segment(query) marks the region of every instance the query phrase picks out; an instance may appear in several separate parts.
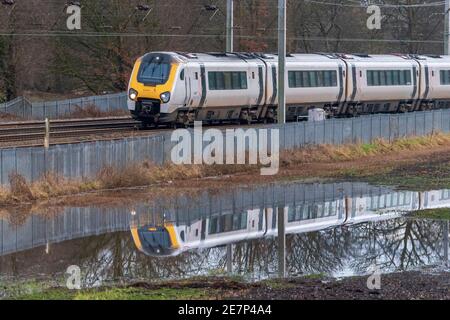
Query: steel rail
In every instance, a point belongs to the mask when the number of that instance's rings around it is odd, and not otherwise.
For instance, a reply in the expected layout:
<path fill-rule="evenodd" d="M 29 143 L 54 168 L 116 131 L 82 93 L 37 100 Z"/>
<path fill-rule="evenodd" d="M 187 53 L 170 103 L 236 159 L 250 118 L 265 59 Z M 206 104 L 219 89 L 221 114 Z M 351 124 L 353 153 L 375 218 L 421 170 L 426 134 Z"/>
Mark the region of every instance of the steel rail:
<path fill-rule="evenodd" d="M 139 127 L 140 123 L 128 117 L 123 117 L 119 118 L 110 118 L 63 120 L 55 120 L 50 122 L 50 138 L 56 138 L 73 137 L 117 132 L 122 131 L 135 129 Z M 26 121 L 22 122 L 9 122 L 0 124 L 0 142 L 21 141 L 43 139 L 45 135 L 45 122 L 41 121 Z"/>

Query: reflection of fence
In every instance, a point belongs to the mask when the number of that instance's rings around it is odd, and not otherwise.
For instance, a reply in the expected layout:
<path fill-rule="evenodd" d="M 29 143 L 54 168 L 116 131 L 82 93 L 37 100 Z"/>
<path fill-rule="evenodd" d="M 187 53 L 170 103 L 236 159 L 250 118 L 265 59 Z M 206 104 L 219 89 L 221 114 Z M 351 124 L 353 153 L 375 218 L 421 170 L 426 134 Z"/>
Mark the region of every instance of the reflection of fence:
<path fill-rule="evenodd" d="M 244 221 L 246 226 L 250 226 L 250 221 L 254 221 L 256 229 L 244 227 L 233 232 L 224 231 L 214 234 L 215 239 L 232 242 L 250 231 L 253 238 L 258 231 L 260 237 L 263 224 L 277 228 L 274 224 L 268 224 L 268 215 L 263 214 L 268 209 L 274 209 L 281 206 L 286 207 L 285 214 L 290 227 L 287 233 L 298 233 L 309 232 L 315 228 L 321 229 L 351 222 L 356 223 L 397 217 L 400 213 L 418 209 L 419 198 L 423 199 L 422 208 L 436 208 L 450 205 L 450 200 L 439 200 L 438 195 L 450 192 L 450 190 L 422 192 L 396 191 L 383 187 L 376 187 L 363 183 L 327 183 L 326 184 L 298 183 L 261 185 L 253 188 L 240 187 L 221 193 L 203 192 L 195 195 L 195 202 L 191 194 L 178 195 L 169 202 L 167 197 L 153 198 L 149 201 L 133 203 L 132 208 L 137 214 L 131 219 L 130 207 L 126 205 L 113 207 L 67 207 L 50 217 L 37 215 L 26 212 L 19 216 L 28 216 L 26 220 L 16 220 L 17 211 L 6 212 L 4 218 L 0 217 L 0 256 L 42 246 L 48 243 L 56 243 L 108 233 L 130 230 L 130 226 L 141 226 L 169 221 L 174 222 L 177 227 L 189 226 L 193 227 L 203 220 L 209 219 L 208 225 L 217 218 L 231 215 Z M 351 217 L 345 217 L 350 211 L 346 209 L 347 201 L 351 204 Z M 192 242 L 191 248 L 198 248 Z M 271 219 L 272 223 L 277 220 Z"/>
<path fill-rule="evenodd" d="M 8 254 L 22 251 L 45 245 L 48 243 L 55 243 L 107 233 L 129 230 L 129 215 L 126 208 L 101 208 L 66 208 L 63 213 L 55 215 L 52 219 L 48 219 L 48 217 L 33 215 L 22 224 L 18 225 L 9 222 L 5 219 L 0 219 L 0 256 Z"/>
<path fill-rule="evenodd" d="M 0 112 L 8 114 L 25 119 L 31 119 L 42 120 L 46 118 L 51 119 L 69 117 L 75 110 L 89 106 L 95 106 L 99 111 L 106 112 L 111 112 L 115 110 L 127 110 L 127 101 L 126 93 L 118 93 L 116 94 L 94 96 L 56 101 L 44 102 L 29 102 L 25 97 L 20 97 L 8 102 L 0 104 Z"/>
<path fill-rule="evenodd" d="M 146 160 L 150 160 L 157 164 L 162 164 L 166 161 L 170 161 L 171 150 L 174 145 L 170 138 L 170 133 L 163 133 L 152 136 L 125 138 L 112 141 L 103 141 L 51 146 L 47 152 L 42 147 L 8 148 L 0 150 L 0 184 L 8 184 L 8 175 L 12 172 L 16 172 L 22 175 L 29 181 L 35 181 L 46 172 L 52 172 L 65 177 L 88 177 L 94 175 L 104 166 L 113 165 L 119 168 L 131 163 Z M 355 118 L 329 120 L 322 122 L 311 122 L 291 123 L 284 126 L 274 125 L 268 128 L 278 128 L 280 132 L 280 150 L 292 149 L 312 144 L 340 144 L 354 142 L 362 142 L 367 143 L 377 138 L 382 138 L 391 141 L 401 137 L 417 135 L 424 135 L 436 132 L 450 132 L 450 110 L 440 110 L 405 114 L 387 115 L 373 115 Z"/>
<path fill-rule="evenodd" d="M 306 201 L 319 204 L 325 203 L 325 201 L 342 200 L 344 196 L 361 196 L 371 194 L 388 194 L 388 189 L 369 186 L 362 183 L 337 183 L 335 184 L 291 184 L 279 186 L 272 185 L 258 187 L 254 189 L 243 188 L 222 194 L 203 193 L 199 199 L 193 203 L 192 197 L 187 198 L 183 197 L 175 218 L 163 200 L 155 199 L 150 204 L 138 203 L 132 207 L 136 210 L 139 223 L 143 224 L 155 221 L 155 217 L 160 217 L 166 213 L 177 223 L 185 224 L 203 217 L 208 217 L 212 214 L 218 216 L 224 211 L 237 213 L 241 214 L 249 210 L 279 203 L 302 203 Z M 26 221 L 18 225 L 13 224 L 6 219 L 0 218 L 0 256 L 42 246 L 48 243 L 55 243 L 107 233 L 129 230 L 131 224 L 129 212 L 130 209 L 124 206 L 119 206 L 114 208 L 91 207 L 79 208 L 74 207 L 65 208 L 60 214 L 56 214 L 50 219 L 46 216 L 31 215 Z M 195 204 L 200 206 L 194 208 Z"/>

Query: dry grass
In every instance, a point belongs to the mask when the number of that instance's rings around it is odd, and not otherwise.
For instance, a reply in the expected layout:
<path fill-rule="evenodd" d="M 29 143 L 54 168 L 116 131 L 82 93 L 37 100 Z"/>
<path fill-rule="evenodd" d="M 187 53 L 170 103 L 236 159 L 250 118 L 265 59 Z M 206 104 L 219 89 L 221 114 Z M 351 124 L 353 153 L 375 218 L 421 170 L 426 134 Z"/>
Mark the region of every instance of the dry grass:
<path fill-rule="evenodd" d="M 74 111 L 71 114 L 60 118 L 71 119 L 98 118 L 103 117 L 112 117 L 129 116 L 129 111 L 121 109 L 116 109 L 109 111 L 104 111 L 100 110 L 95 104 L 90 104 L 83 107 L 77 106 L 74 107 Z M 22 117 L 7 113 L 0 112 L 0 121 L 10 122 L 17 121 L 23 121 L 27 120 Z"/>
<path fill-rule="evenodd" d="M 141 164 L 128 166 L 121 170 L 113 167 L 107 167 L 100 171 L 96 179 L 102 187 L 106 189 L 121 188 L 140 186 L 145 186 L 157 183 L 179 180 L 197 178 L 202 178 L 202 173 L 201 166 L 181 166 L 169 165 L 161 167 L 155 165 L 148 161 L 146 161 Z"/>
<path fill-rule="evenodd" d="M 39 181 L 32 183 L 27 182 L 23 177 L 17 174 L 11 174 L 9 178 L 10 182 L 10 189 L 0 188 L 0 205 L 29 203 L 39 200 L 47 200 L 62 196 L 73 195 L 91 191 L 139 187 L 182 181 L 229 175 L 243 174 L 248 175 L 259 173 L 259 166 L 241 165 L 215 165 L 211 166 L 203 165 L 173 165 L 157 166 L 148 161 L 137 164 L 131 164 L 124 168 L 106 167 L 91 179 L 67 179 L 56 176 L 50 173 L 43 176 Z M 391 143 L 379 139 L 370 144 L 360 144 L 337 146 L 325 145 L 313 146 L 297 150 L 282 152 L 280 161 L 281 167 L 287 169 L 298 168 L 303 164 L 319 163 L 334 164 L 361 159 L 375 159 L 384 155 L 399 154 L 403 151 L 416 151 L 450 145 L 450 135 L 436 134 L 426 137 L 416 137 L 398 140 Z M 325 173 L 331 178 L 335 172 L 330 172 Z"/>
<path fill-rule="evenodd" d="M 6 121 L 4 122 L 15 121 L 21 121 L 26 120 L 22 117 L 18 116 L 8 113 L 2 112 L 0 112 L 0 121 Z"/>
<path fill-rule="evenodd" d="M 124 168 L 105 167 L 93 179 L 68 179 L 60 177 L 50 173 L 43 176 L 39 181 L 32 183 L 27 182 L 24 177 L 18 174 L 11 174 L 9 178 L 10 185 L 10 189 L 0 188 L 0 205 L 31 203 L 38 200 L 48 200 L 57 197 L 80 194 L 86 192 L 136 187 L 143 187 L 163 183 L 170 183 L 175 181 L 205 178 L 223 174 L 222 170 L 226 166 L 208 166 L 196 165 L 192 166 L 182 165 L 167 165 L 162 167 L 154 165 L 149 160 L 137 165 L 130 165 Z M 225 171 L 230 174 L 230 167 Z M 240 165 L 237 169 L 237 172 L 241 171 Z"/>
<path fill-rule="evenodd" d="M 109 117 L 118 116 L 125 116 L 129 115 L 129 111 L 120 109 L 116 109 L 109 111 L 104 111 L 100 110 L 97 106 L 93 104 L 90 104 L 83 107 L 77 106 L 76 106 L 74 111 L 67 117 L 70 118 L 77 119 L 88 118 Z"/>
<path fill-rule="evenodd" d="M 9 174 L 9 181 L 10 185 L 9 189 L 3 187 L 0 190 L 0 204 L 19 204 L 30 203 L 37 200 L 43 200 L 65 195 L 74 194 L 95 190 L 101 187 L 96 181 L 88 181 L 82 180 L 61 178 L 49 173 L 43 176 L 39 181 L 32 183 L 27 182 L 24 177 L 16 173 Z"/>
<path fill-rule="evenodd" d="M 327 145 L 311 146 L 306 148 L 287 151 L 281 153 L 280 160 L 281 167 L 288 167 L 294 165 L 308 163 L 327 163 L 349 161 L 369 157 L 373 157 L 390 154 L 397 153 L 404 151 L 416 151 L 450 145 L 450 134 L 437 133 L 428 136 L 418 137 L 403 138 L 390 142 L 382 139 L 378 139 L 369 144 L 348 144 L 339 146 L 335 145 Z"/>

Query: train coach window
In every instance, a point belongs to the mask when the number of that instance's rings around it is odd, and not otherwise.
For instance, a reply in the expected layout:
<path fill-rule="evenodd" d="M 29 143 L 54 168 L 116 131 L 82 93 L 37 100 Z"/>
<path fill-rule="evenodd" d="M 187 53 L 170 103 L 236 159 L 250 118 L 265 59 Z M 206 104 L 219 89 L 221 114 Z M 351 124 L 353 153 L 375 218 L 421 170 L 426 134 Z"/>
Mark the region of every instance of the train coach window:
<path fill-rule="evenodd" d="M 381 86 L 402 85 L 411 85 L 411 70 L 367 70 L 367 86 Z"/>
<path fill-rule="evenodd" d="M 180 73 L 180 80 L 183 81 L 184 81 L 185 77 L 185 70 L 183 69 Z"/>
<path fill-rule="evenodd" d="M 407 83 L 407 81 L 406 76 L 404 72 L 399 72 L 399 82 L 402 83 Z"/>
<path fill-rule="evenodd" d="M 440 70 L 440 84 L 443 85 L 450 85 L 450 70 Z"/>
<path fill-rule="evenodd" d="M 398 70 L 394 71 L 393 72 L 393 84 L 396 85 L 400 85 L 400 71 Z"/>
<path fill-rule="evenodd" d="M 309 72 L 302 72 L 300 73 L 301 77 L 301 82 L 302 80 L 300 87 L 311 87 L 310 80 L 308 73 Z M 299 85 L 297 84 L 293 86 L 296 87 Z M 296 78 L 297 80 L 297 77 Z"/>
<path fill-rule="evenodd" d="M 288 82 L 290 88 L 311 87 L 337 87 L 337 72 L 333 70 L 322 70 L 318 71 L 288 71 Z"/>
<path fill-rule="evenodd" d="M 247 89 L 247 72 L 209 72 L 208 74 L 209 90 L 240 90 Z"/>

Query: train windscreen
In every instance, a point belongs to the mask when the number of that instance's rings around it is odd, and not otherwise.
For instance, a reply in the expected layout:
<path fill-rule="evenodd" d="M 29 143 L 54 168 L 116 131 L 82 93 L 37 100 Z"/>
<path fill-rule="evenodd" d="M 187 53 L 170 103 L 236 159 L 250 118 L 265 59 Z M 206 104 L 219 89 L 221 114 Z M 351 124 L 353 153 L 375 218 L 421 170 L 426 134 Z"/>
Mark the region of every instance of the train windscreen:
<path fill-rule="evenodd" d="M 168 231 L 164 228 L 155 228 L 155 230 L 149 230 L 145 228 L 141 228 L 139 232 L 143 247 L 144 251 L 148 254 L 166 254 L 170 252 L 172 244 L 170 238 Z"/>
<path fill-rule="evenodd" d="M 162 56 L 150 56 L 142 61 L 138 75 L 138 81 L 145 84 L 150 85 L 159 85 L 164 84 L 168 81 L 170 73 L 171 67 L 170 61 L 166 58 Z"/>

